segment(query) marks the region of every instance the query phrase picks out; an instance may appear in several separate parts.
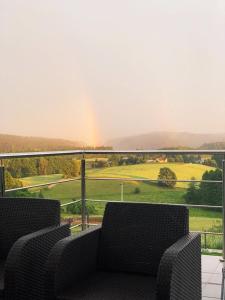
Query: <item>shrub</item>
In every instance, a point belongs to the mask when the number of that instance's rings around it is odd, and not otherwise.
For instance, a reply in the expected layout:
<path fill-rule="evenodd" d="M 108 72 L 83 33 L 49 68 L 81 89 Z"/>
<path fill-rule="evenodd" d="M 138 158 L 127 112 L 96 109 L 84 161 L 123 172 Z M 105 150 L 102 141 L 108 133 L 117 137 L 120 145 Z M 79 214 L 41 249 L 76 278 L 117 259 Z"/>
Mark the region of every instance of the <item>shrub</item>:
<path fill-rule="evenodd" d="M 15 178 L 12 177 L 9 171 L 5 171 L 5 181 L 6 189 L 10 189 L 15 188 L 22 187 L 23 185 L 21 181 L 19 179 Z"/>
<path fill-rule="evenodd" d="M 73 204 L 68 205 L 67 208 L 67 213 L 76 214 L 81 214 L 82 212 L 82 205 L 81 201 Z M 86 201 L 86 205 L 87 211 L 89 215 L 92 214 L 96 214 L 97 212 L 97 211 L 93 203 L 87 202 Z"/>
<path fill-rule="evenodd" d="M 186 202 L 186 203 L 191 204 L 195 204 L 200 202 L 199 197 L 200 199 L 200 195 L 199 188 L 196 184 L 195 182 L 190 182 L 188 187 L 187 190 L 186 195 L 185 193 L 184 198 Z M 195 177 L 192 177 L 191 180 L 195 180 Z"/>
<path fill-rule="evenodd" d="M 134 190 L 134 194 L 140 194 L 141 192 L 140 188 L 138 187 L 137 186 Z"/>
<path fill-rule="evenodd" d="M 222 203 L 222 184 L 220 183 L 214 182 L 206 182 L 208 181 L 221 181 L 222 179 L 222 171 L 219 169 L 207 171 L 203 174 L 202 179 L 202 180 L 207 181 L 205 182 L 201 182 L 198 188 L 194 183 L 190 183 L 189 187 L 188 187 L 186 195 L 184 196 L 187 203 L 194 204 L 198 204 L 217 205 L 221 205 Z"/>
<path fill-rule="evenodd" d="M 159 186 L 170 187 L 172 188 L 173 187 L 177 184 L 176 183 L 177 178 L 175 172 L 173 172 L 170 168 L 164 167 L 165 168 L 160 168 L 160 171 L 158 177 L 158 184 Z M 174 181 L 171 181 L 172 180 Z"/>

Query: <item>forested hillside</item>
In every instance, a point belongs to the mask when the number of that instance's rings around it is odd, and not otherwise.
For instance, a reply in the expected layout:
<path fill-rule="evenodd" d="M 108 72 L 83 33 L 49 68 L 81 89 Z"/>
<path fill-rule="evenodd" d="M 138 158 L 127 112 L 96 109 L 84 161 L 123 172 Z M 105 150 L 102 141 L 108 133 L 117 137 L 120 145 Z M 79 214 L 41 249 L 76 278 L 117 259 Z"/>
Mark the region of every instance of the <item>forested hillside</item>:
<path fill-rule="evenodd" d="M 209 150 L 218 150 L 222 149 L 221 150 L 225 149 L 225 142 L 217 142 L 213 143 L 204 143 L 200 148 L 200 149 Z"/>
<path fill-rule="evenodd" d="M 57 156 L 55 157 L 49 157 L 14 159 L 8 159 L 4 160 L 4 165 L 6 169 L 6 188 L 13 188 L 22 186 L 22 182 L 18 179 L 25 177 L 38 175 L 57 174 L 61 174 L 65 178 L 80 176 L 80 157 L 68 156 Z M 27 137 L 12 135 L 0 134 L 0 153 L 25 152 L 41 151 L 74 150 L 83 148 L 83 144 L 78 142 L 60 139 L 56 139 L 36 137 Z M 111 149 L 104 147 L 100 147 L 100 149 Z"/>
<path fill-rule="evenodd" d="M 83 144 L 80 142 L 71 141 L 62 139 L 56 139 L 37 137 L 29 137 L 12 135 L 0 134 L 0 152 L 17 152 L 36 151 L 40 151 L 61 150 L 67 150 L 74 149 L 82 147 Z"/>
<path fill-rule="evenodd" d="M 108 145 L 111 145 L 113 148 L 125 150 L 130 149 L 151 149 L 168 148 L 179 147 L 177 146 L 188 147 L 199 148 L 202 144 L 206 143 L 210 143 L 225 142 L 225 134 L 202 134 L 183 132 L 150 132 L 150 133 L 114 139 L 108 142 Z"/>

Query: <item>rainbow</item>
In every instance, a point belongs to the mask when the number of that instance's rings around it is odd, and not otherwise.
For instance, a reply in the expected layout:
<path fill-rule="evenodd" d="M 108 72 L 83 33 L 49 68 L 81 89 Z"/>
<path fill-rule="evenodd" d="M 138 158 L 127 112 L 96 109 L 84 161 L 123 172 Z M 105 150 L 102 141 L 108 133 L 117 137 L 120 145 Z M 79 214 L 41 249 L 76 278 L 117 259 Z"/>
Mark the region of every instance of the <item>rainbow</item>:
<path fill-rule="evenodd" d="M 95 147 L 100 145 L 100 133 L 99 126 L 96 115 L 91 99 L 86 94 L 84 98 L 83 96 L 82 99 L 84 110 L 85 130 L 85 135 L 88 145 L 93 146 Z"/>

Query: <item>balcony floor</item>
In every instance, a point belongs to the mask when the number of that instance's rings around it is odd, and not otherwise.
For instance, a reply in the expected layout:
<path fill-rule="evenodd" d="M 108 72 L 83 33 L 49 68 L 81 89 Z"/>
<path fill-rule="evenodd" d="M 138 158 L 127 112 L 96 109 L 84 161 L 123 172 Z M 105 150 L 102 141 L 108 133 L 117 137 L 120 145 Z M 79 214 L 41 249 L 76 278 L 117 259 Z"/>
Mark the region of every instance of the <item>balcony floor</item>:
<path fill-rule="evenodd" d="M 207 300 L 220 299 L 221 295 L 221 291 L 222 271 L 223 263 L 221 263 L 219 259 L 222 257 L 213 256 L 209 256 L 203 255 L 202 258 L 202 300 Z"/>

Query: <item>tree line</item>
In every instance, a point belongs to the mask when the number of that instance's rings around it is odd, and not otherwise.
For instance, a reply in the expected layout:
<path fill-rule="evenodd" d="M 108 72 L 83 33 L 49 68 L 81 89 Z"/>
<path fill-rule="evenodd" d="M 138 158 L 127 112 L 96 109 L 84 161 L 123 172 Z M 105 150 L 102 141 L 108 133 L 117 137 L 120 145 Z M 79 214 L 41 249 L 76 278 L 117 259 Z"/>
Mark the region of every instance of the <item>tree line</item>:
<path fill-rule="evenodd" d="M 18 179 L 20 178 L 39 175 L 56 174 L 62 174 L 64 178 L 71 178 L 76 177 L 80 175 L 80 160 L 73 157 L 67 156 L 62 156 L 58 157 L 50 157 L 32 158 L 12 159 L 3 161 L 6 169 L 5 173 L 5 177 L 6 187 L 8 189 L 22 186 L 22 182 Z"/>
<path fill-rule="evenodd" d="M 191 204 L 204 204 L 208 205 L 221 206 L 222 204 L 222 185 L 221 183 L 217 183 L 217 181 L 222 181 L 222 171 L 221 169 L 218 169 L 214 170 L 207 171 L 203 174 L 202 179 L 204 181 L 199 183 L 201 184 L 195 184 L 197 183 L 193 182 L 190 183 L 185 196 L 186 203 Z M 213 182 L 206 182 L 208 181 L 215 181 Z M 192 179 L 195 180 L 194 176 Z"/>
<path fill-rule="evenodd" d="M 198 183 L 199 182 L 190 182 L 186 194 L 183 196 L 187 204 L 207 205 L 220 206 L 222 205 L 222 185 L 220 181 L 222 181 L 222 170 L 218 168 L 214 170 L 205 171 L 202 177 L 202 182 Z M 177 179 L 176 174 L 170 168 L 164 167 L 166 168 L 161 168 L 158 177 L 158 185 L 171 188 L 175 187 Z M 192 177 L 191 180 L 195 181 L 195 177 Z"/>

